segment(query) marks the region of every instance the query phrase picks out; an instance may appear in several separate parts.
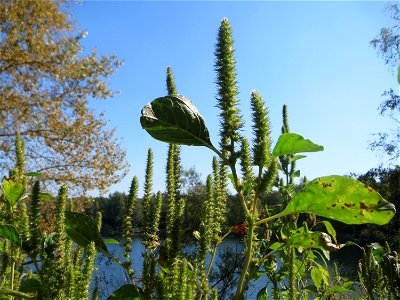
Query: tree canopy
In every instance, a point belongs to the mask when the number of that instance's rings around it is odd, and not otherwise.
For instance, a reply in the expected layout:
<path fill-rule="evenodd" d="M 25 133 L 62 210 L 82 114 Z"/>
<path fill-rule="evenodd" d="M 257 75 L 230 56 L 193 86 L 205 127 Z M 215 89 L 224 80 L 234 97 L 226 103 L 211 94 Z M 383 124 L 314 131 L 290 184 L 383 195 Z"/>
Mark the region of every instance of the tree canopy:
<path fill-rule="evenodd" d="M 395 129 L 391 131 L 378 133 L 376 135 L 376 139 L 370 143 L 370 148 L 375 150 L 375 149 L 388 156 L 390 161 L 398 165 L 398 159 L 400 156 L 400 122 L 399 118 L 400 110 L 400 96 L 392 89 L 384 92 L 382 96 L 386 98 L 381 104 L 379 108 L 380 115 L 388 114 L 393 120 L 395 124 Z M 390 12 L 390 16 L 394 23 L 394 26 L 382 28 L 380 32 L 370 43 L 378 52 L 383 58 L 385 63 L 391 68 L 397 68 L 398 81 L 400 85 L 400 67 L 399 63 L 400 47 L 400 7 L 397 3 L 388 7 L 388 11 Z"/>
<path fill-rule="evenodd" d="M 126 173 L 128 165 L 125 160 L 125 151 L 121 148 L 113 130 L 107 129 L 107 123 L 102 114 L 97 114 L 88 108 L 88 100 L 93 99 L 105 99 L 113 96 L 113 92 L 109 87 L 107 80 L 122 63 L 114 55 L 99 57 L 94 49 L 88 55 L 79 42 L 85 36 L 85 32 L 81 32 L 71 18 L 68 6 L 65 1 L 20 0 L 22 1 L 0 1 L 0 166 L 2 170 L 9 170 L 13 164 L 13 147 L 15 138 L 18 133 L 26 143 L 26 170 L 42 173 L 41 179 L 48 183 L 61 182 L 86 190 L 97 189 L 106 190 L 109 185 L 119 181 Z"/>

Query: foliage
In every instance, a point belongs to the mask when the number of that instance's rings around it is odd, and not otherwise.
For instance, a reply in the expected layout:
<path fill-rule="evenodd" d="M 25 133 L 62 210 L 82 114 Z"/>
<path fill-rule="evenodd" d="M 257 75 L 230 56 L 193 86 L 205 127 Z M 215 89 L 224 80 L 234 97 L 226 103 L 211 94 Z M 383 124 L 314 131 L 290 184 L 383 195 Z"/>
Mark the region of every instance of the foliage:
<path fill-rule="evenodd" d="M 26 144 L 24 149 L 26 156 L 25 169 L 41 172 L 40 180 L 50 184 L 65 183 L 84 191 L 94 189 L 106 190 L 111 183 L 118 182 L 125 174 L 127 170 L 125 154 L 114 135 L 114 131 L 106 128 L 106 121 L 102 115 L 98 116 L 88 108 L 88 101 L 92 98 L 106 99 L 113 95 L 106 81 L 122 63 L 113 56 L 97 56 L 95 49 L 89 54 L 84 54 L 80 41 L 85 36 L 85 32 L 78 32 L 69 16 L 69 12 L 63 1 L 1 1 L 0 6 L 0 83 L 0 165 L 2 170 L 10 170 L 13 166 L 13 142 L 19 134 Z"/>
<path fill-rule="evenodd" d="M 86 299 L 97 250 L 121 267 L 128 282 L 112 293 L 107 299 L 217 299 L 230 293 L 230 284 L 236 284 L 232 299 L 245 299 L 250 282 L 266 275 L 270 282 L 258 292 L 257 299 L 306 299 L 310 296 L 316 299 L 334 298 L 348 292 L 355 283 L 341 276 L 337 268 L 330 272 L 327 263 L 330 253 L 346 246 L 337 242 L 335 228 L 325 219 L 317 229 L 315 214 L 349 224 L 373 223 L 381 225 L 389 222 L 395 214 L 395 206 L 371 188 L 354 179 L 340 176 L 329 176 L 317 178 L 311 181 L 303 180 L 301 192 L 296 189 L 294 179 L 300 175 L 295 162 L 305 156 L 298 153 L 321 151 L 323 147 L 289 131 L 287 106 L 283 108 L 283 122 L 282 133 L 276 145 L 272 147 L 268 111 L 260 95 L 255 90 L 250 97 L 253 115 L 253 146 L 241 134 L 243 120 L 237 107 L 238 103 L 232 33 L 228 20 L 224 19 L 221 24 L 216 45 L 216 63 L 218 94 L 218 106 L 221 111 L 220 150 L 212 145 L 204 120 L 192 102 L 183 96 L 177 95 L 171 68 L 167 70 L 167 96 L 157 98 L 142 109 L 141 125 L 152 136 L 162 141 L 170 143 L 166 165 L 166 195 L 152 193 L 152 150 L 148 151 L 143 201 L 138 201 L 138 179 L 133 179 L 129 197 L 119 197 L 117 202 L 121 204 L 117 214 L 123 225 L 125 258 L 121 260 L 111 254 L 100 234 L 101 216 L 96 219 L 67 207 L 67 186 L 61 186 L 57 200 L 55 232 L 44 234 L 39 226 L 43 199 L 38 180 L 31 190 L 29 210 L 21 203 L 28 188 L 24 173 L 23 142 L 16 138 L 16 167 L 2 183 L 0 226 L 0 292 L 11 297 L 46 299 Z M 213 151 L 212 172 L 207 178 L 204 197 L 199 197 L 200 224 L 193 234 L 196 239 L 195 250 L 192 254 L 185 253 L 182 240 L 185 211 L 191 198 L 182 194 L 182 170 L 180 164 L 180 148 L 178 144 L 204 146 Z M 372 298 L 376 296 L 395 299 L 398 295 L 398 254 L 387 249 L 367 252 L 360 264 L 359 281 L 364 292 Z M 134 222 L 132 215 L 139 203 L 143 203 L 142 222 L 145 228 L 142 276 L 136 278 L 130 253 Z M 229 265 L 219 264 L 220 280 L 212 280 L 217 248 L 230 233 L 243 236 L 245 249 L 238 258 L 226 253 Z M 228 206 L 236 206 L 241 223 L 226 226 Z M 229 179 L 237 193 L 228 198 L 227 185 Z M 299 214 L 308 214 L 309 223 L 298 224 Z M 23 268 L 26 262 L 34 265 L 35 275 Z M 161 217 L 164 213 L 165 230 L 161 231 Z M 394 288 L 389 286 L 388 282 L 395 282 Z M 21 210 L 21 218 L 16 217 Z"/>
<path fill-rule="evenodd" d="M 107 251 L 98 231 L 97 225 L 90 227 L 94 221 L 86 215 L 73 212 L 66 211 L 67 195 L 67 187 L 64 185 L 60 188 L 56 203 L 55 222 L 55 231 L 47 234 L 42 232 L 40 225 L 42 202 L 46 200 L 40 191 L 40 184 L 37 180 L 32 187 L 26 186 L 28 181 L 22 168 L 23 163 L 18 161 L 14 170 L 10 172 L 11 176 L 3 180 L 0 201 L 1 214 L 0 219 L 0 294 L 15 297 L 30 299 L 81 299 L 88 298 L 91 274 L 94 269 L 94 260 L 96 255 L 95 244 L 101 249 Z M 73 247 L 68 234 L 74 237 L 79 246 Z M 20 144 L 17 148 L 17 160 L 23 159 L 23 154 L 18 153 Z M 29 213 L 27 210 L 25 201 L 29 201 Z M 16 144 L 21 143 L 19 137 Z M 26 269 L 26 265 L 30 265 L 30 269 Z M 11 174 L 18 174 L 17 178 Z"/>
<path fill-rule="evenodd" d="M 194 234 L 199 241 L 198 258 L 195 262 L 199 271 L 200 285 L 199 298 L 206 297 L 210 292 L 207 281 L 210 269 L 204 265 L 204 251 L 210 251 L 212 256 L 210 266 L 213 262 L 216 248 L 223 238 L 231 232 L 246 233 L 245 238 L 246 249 L 244 253 L 244 260 L 234 299 L 242 299 L 250 280 L 261 266 L 270 277 L 275 278 L 274 298 L 278 298 L 281 292 L 291 300 L 300 296 L 305 297 L 309 292 L 316 293 L 321 297 L 342 289 L 329 286 L 329 275 L 325 266 L 317 261 L 318 249 L 328 256 L 328 252 L 345 246 L 333 243 L 330 234 L 335 238 L 335 232 L 330 223 L 325 222 L 328 233 L 320 232 L 312 232 L 306 225 L 297 229 L 297 214 L 304 213 L 332 218 L 348 224 L 374 223 L 383 225 L 390 221 L 396 211 L 394 205 L 382 198 L 377 192 L 353 179 L 339 176 L 330 176 L 316 179 L 306 184 L 304 189 L 299 194 L 294 191 L 293 180 L 299 173 L 295 168 L 295 161 L 305 157 L 297 153 L 320 151 L 324 148 L 296 134 L 290 133 L 286 105 L 283 110 L 283 124 L 282 133 L 275 148 L 271 152 L 268 115 L 261 97 L 254 91 L 252 95 L 253 124 L 254 136 L 252 154 L 246 141 L 239 133 L 243 121 L 237 108 L 234 51 L 229 22 L 225 18 L 221 23 L 216 46 L 216 58 L 217 84 L 219 88 L 218 106 L 221 111 L 220 151 L 210 142 L 208 130 L 203 119 L 190 100 L 181 96 L 171 95 L 157 98 L 142 109 L 141 125 L 153 137 L 165 142 L 208 147 L 216 154 L 221 162 L 220 166 L 214 158 L 213 165 L 213 176 L 208 176 L 207 187 L 209 196 L 204 208 L 200 231 Z M 226 192 L 226 165 L 231 170 L 229 177 L 238 195 L 238 199 L 245 216 L 245 224 L 231 227 L 225 235 L 221 236 L 220 227 L 224 219 Z M 266 209 L 266 217 L 260 218 L 260 196 L 270 192 L 279 166 L 286 179 L 286 185 L 283 181 L 279 186 L 286 208 L 280 211 Z M 275 220 L 274 226 L 280 242 L 272 244 L 269 238 L 260 243 L 259 233 L 261 226 L 268 225 Z M 279 251 L 284 266 L 279 272 L 284 276 L 276 278 L 277 270 L 269 268 L 265 263 L 267 258 L 277 260 L 274 254 Z M 285 277 L 289 279 L 285 289 L 278 289 L 278 285 Z M 238 159 L 241 163 L 243 179 L 239 177 L 236 167 Z M 302 249 L 303 260 L 297 259 L 297 249 Z M 306 274 L 310 274 L 313 288 L 308 290 L 309 281 Z M 253 176 L 251 163 L 257 168 L 258 172 Z M 221 215 L 210 218 L 212 210 Z M 213 236 L 211 244 L 209 235 Z M 218 224 L 209 221 L 216 220 Z M 265 250 L 260 251 L 263 245 Z"/>
<path fill-rule="evenodd" d="M 399 95 L 394 92 L 392 88 L 389 90 L 384 92 L 382 96 L 386 97 L 386 100 L 381 103 L 379 110 L 381 115 L 389 114 L 395 124 L 395 129 L 388 132 L 376 133 L 377 139 L 369 144 L 370 148 L 381 152 L 389 157 L 389 161 L 395 165 L 398 164 L 398 159 L 400 156 L 400 122 L 398 118 L 400 111 L 400 106 Z M 397 68 L 397 77 L 399 85 L 400 83 L 400 67 L 399 63 L 400 47 L 400 8 L 398 4 L 393 4 L 387 8 L 394 23 L 393 27 L 386 27 L 382 28 L 378 36 L 373 39 L 370 43 L 379 53 L 390 68 Z"/>
<path fill-rule="evenodd" d="M 380 167 L 371 169 L 364 174 L 352 175 L 355 178 L 374 189 L 386 199 L 395 205 L 398 211 L 400 208 L 400 167 L 398 166 L 393 168 L 386 168 Z M 386 240 L 392 248 L 398 251 L 400 250 L 400 237 L 397 236 L 400 229 L 400 225 L 399 214 L 396 214 L 388 224 L 380 227 L 368 224 L 361 227 L 362 228 L 357 228 L 357 233 L 351 239 L 361 244 L 369 244 L 375 242 L 377 242 L 384 244 Z"/>

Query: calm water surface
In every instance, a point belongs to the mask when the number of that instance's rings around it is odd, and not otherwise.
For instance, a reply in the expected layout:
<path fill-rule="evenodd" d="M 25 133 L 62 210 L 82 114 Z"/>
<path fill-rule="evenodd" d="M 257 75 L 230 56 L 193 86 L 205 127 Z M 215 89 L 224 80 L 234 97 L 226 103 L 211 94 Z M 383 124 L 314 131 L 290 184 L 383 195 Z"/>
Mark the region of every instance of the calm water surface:
<path fill-rule="evenodd" d="M 115 290 L 119 287 L 129 282 L 121 266 L 113 262 L 101 254 L 99 254 L 96 263 L 97 270 L 93 275 L 92 283 L 98 281 L 99 285 L 99 295 L 101 300 L 106 299 Z M 339 268 L 348 272 L 352 272 L 355 270 L 356 264 L 359 258 L 359 253 L 352 247 L 345 248 L 331 255 L 331 261 L 339 261 Z M 133 239 L 131 255 L 133 262 L 133 268 L 135 271 L 135 276 L 140 278 L 142 269 L 143 260 L 142 253 L 146 250 L 139 237 Z M 238 238 L 226 238 L 218 248 L 216 258 L 214 262 L 214 266 L 222 259 L 218 256 L 229 248 L 237 255 L 242 255 L 244 247 L 243 243 Z M 247 299 L 251 300 L 256 298 L 257 292 L 268 283 L 268 279 L 264 274 L 257 281 L 252 282 L 247 293 Z M 122 259 L 123 247 L 120 245 L 107 245 L 110 252 L 115 256 Z M 194 247 L 187 247 L 185 252 L 190 252 L 194 250 Z"/>

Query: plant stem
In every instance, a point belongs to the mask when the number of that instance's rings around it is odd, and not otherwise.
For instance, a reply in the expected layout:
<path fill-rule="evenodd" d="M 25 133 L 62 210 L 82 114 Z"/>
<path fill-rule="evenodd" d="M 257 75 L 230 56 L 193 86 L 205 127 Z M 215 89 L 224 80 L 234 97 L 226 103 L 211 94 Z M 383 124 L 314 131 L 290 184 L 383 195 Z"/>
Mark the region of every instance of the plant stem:
<path fill-rule="evenodd" d="M 262 224 L 267 223 L 271 221 L 282 217 L 288 215 L 285 211 L 283 211 L 279 213 L 269 217 L 255 222 L 255 225 L 258 226 Z"/>
<path fill-rule="evenodd" d="M 219 244 L 220 243 L 216 244 L 213 250 L 211 259 L 208 267 L 207 270 L 206 276 L 208 277 L 212 267 L 215 257 L 217 248 Z"/>
<path fill-rule="evenodd" d="M 0 288 L 0 294 L 2 294 L 14 296 L 26 299 L 37 299 L 37 297 L 33 296 L 30 295 L 22 292 L 11 289 L 5 288 Z"/>
<path fill-rule="evenodd" d="M 215 257 L 217 248 L 228 235 L 232 232 L 232 228 L 230 228 L 226 234 L 219 239 L 217 243 L 216 243 L 214 248 L 212 254 L 211 260 L 207 269 L 207 273 L 206 276 L 208 277 L 212 267 Z"/>
<path fill-rule="evenodd" d="M 247 236 L 248 234 L 247 241 L 246 258 L 244 266 L 243 266 L 241 274 L 237 288 L 235 298 L 233 299 L 240 300 L 243 292 L 245 279 L 249 265 L 250 265 L 252 255 L 253 247 L 253 239 L 254 235 L 255 223 L 253 218 L 251 218 L 251 219 L 248 225 L 249 225 L 248 231 Z"/>

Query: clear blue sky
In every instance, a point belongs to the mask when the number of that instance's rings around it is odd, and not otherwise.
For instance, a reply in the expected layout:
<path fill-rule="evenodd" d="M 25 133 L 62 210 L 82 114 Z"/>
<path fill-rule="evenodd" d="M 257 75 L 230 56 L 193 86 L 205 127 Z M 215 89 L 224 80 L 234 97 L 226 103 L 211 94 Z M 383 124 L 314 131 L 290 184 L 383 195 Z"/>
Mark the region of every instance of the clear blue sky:
<path fill-rule="evenodd" d="M 379 165 L 379 158 L 367 148 L 374 132 L 387 131 L 395 125 L 390 119 L 379 116 L 377 106 L 384 100 L 381 96 L 382 92 L 390 88 L 397 89 L 396 78 L 369 44 L 370 40 L 378 34 L 381 28 L 391 22 L 384 10 L 389 2 L 188 2 L 88 1 L 73 7 L 74 18 L 82 29 L 89 33 L 82 43 L 86 50 L 96 48 L 99 54 L 115 54 L 125 62 L 110 81 L 111 87 L 121 92 L 115 97 L 105 101 L 92 101 L 91 105 L 97 112 L 104 111 L 110 127 L 115 127 L 124 147 L 127 151 L 127 158 L 131 167 L 128 176 L 120 183 L 112 186 L 111 191 L 128 192 L 131 179 L 137 174 L 142 191 L 147 149 L 151 147 L 154 152 L 155 165 L 154 191 L 164 190 L 164 180 L 167 145 L 154 140 L 141 128 L 139 120 L 141 108 L 153 99 L 167 94 L 165 82 L 167 65 L 172 67 L 178 92 L 190 98 L 205 118 L 213 143 L 217 145 L 219 128 L 215 96 L 214 48 L 217 31 L 223 17 L 230 19 L 235 42 L 240 108 L 246 121 L 244 134 L 251 138 L 251 120 L 249 104 L 251 90 L 258 89 L 270 111 L 273 135 L 275 142 L 280 134 L 282 105 L 287 103 L 289 112 L 289 123 L 291 131 L 302 135 L 325 147 L 325 151 L 311 154 L 297 164 L 302 174 L 311 179 L 320 176 L 336 174 L 343 175 L 352 172 L 364 172 Z M 186 169 L 194 165 L 204 178 L 209 173 L 213 154 L 206 148 L 184 146 L 182 150 L 182 164 Z"/>

